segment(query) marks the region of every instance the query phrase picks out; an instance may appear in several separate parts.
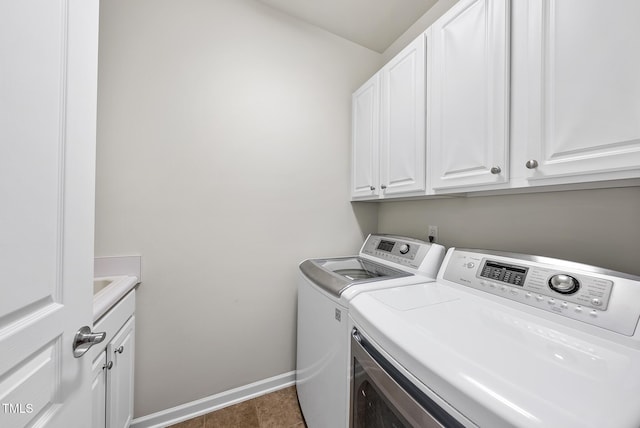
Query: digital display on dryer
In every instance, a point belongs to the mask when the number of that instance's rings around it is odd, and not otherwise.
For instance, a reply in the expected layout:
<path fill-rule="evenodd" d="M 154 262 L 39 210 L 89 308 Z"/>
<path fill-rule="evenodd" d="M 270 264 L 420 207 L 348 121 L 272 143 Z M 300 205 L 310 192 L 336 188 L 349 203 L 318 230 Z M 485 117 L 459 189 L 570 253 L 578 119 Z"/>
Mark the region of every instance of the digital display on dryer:
<path fill-rule="evenodd" d="M 391 241 L 381 240 L 379 244 L 376 249 L 379 250 L 387 252 L 391 252 L 395 244 L 395 242 Z"/>
<path fill-rule="evenodd" d="M 480 274 L 480 276 L 518 286 L 523 287 L 528 269 L 518 266 L 504 264 L 491 261 L 486 261 Z"/>

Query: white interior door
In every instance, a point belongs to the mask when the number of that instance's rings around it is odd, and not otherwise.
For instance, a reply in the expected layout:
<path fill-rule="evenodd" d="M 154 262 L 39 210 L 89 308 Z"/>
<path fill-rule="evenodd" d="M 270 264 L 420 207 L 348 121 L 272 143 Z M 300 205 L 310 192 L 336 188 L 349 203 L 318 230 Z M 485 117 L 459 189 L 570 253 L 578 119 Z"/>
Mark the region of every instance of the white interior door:
<path fill-rule="evenodd" d="M 0 199 L 0 354 L 0 426 L 4 428 L 23 427 L 89 427 L 91 422 L 91 361 L 86 358 L 73 358 L 72 339 L 82 325 L 92 325 L 92 305 L 96 97 L 97 71 L 98 0 L 3 0 L 0 4 Z"/>

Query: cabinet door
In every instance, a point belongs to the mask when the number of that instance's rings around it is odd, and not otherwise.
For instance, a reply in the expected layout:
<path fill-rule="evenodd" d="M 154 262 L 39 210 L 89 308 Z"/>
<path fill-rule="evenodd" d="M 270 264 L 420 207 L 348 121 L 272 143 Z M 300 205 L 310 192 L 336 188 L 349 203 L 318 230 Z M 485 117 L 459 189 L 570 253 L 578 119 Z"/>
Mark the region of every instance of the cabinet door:
<path fill-rule="evenodd" d="M 430 67 L 428 121 L 428 133 L 430 185 L 435 190 L 458 187 L 502 183 L 508 181 L 509 105 L 509 61 L 510 17 L 508 0 L 462 0 L 431 26 L 432 47 L 428 61 Z"/>
<path fill-rule="evenodd" d="M 94 360 L 92 366 L 92 380 L 91 384 L 92 404 L 92 428 L 106 428 L 106 422 L 106 352 L 102 351 Z"/>
<path fill-rule="evenodd" d="M 528 174 L 530 179 L 637 169 L 640 165 L 640 24 L 640 2 L 636 0 L 619 0 L 612 2 L 593 0 L 530 0 L 528 12 L 528 113 L 529 119 L 527 153 L 530 160 Z"/>
<path fill-rule="evenodd" d="M 108 372 L 107 383 L 107 426 L 110 428 L 128 428 L 132 420 L 133 412 L 134 361 L 135 327 L 135 316 L 132 316 L 117 334 L 112 341 L 107 347 L 107 359 L 114 363 Z"/>
<path fill-rule="evenodd" d="M 353 199 L 366 199 L 377 198 L 379 191 L 379 140 L 379 76 L 377 73 L 352 95 L 352 137 L 351 194 Z"/>
<path fill-rule="evenodd" d="M 415 40 L 388 63 L 381 71 L 380 150 L 380 182 L 382 191 L 385 197 L 393 194 L 426 191 L 425 176 L 425 57 L 425 39 L 423 34 Z"/>

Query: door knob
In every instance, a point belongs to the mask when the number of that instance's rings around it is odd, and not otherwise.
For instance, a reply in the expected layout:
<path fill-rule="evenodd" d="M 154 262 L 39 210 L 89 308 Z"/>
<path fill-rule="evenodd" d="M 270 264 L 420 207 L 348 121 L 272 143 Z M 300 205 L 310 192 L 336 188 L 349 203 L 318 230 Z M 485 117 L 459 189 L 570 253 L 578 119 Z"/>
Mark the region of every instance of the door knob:
<path fill-rule="evenodd" d="M 532 159 L 533 160 L 528 160 L 525 165 L 528 169 L 534 169 L 538 167 L 538 163 L 536 160 Z"/>
<path fill-rule="evenodd" d="M 75 358 L 78 358 L 85 354 L 89 348 L 95 344 L 102 342 L 106 336 L 106 332 L 92 333 L 91 330 L 88 326 L 82 326 L 76 333 L 74 337 L 73 344 L 73 354 Z"/>
<path fill-rule="evenodd" d="M 491 168 L 490 171 L 492 174 L 496 175 L 501 173 L 501 168 L 497 166 L 495 166 Z"/>
<path fill-rule="evenodd" d="M 383 190 L 387 188 L 387 186 L 385 185 L 381 185 L 381 189 L 383 189 Z"/>
<path fill-rule="evenodd" d="M 377 188 L 374 186 L 370 186 L 370 190 L 373 191 Z"/>

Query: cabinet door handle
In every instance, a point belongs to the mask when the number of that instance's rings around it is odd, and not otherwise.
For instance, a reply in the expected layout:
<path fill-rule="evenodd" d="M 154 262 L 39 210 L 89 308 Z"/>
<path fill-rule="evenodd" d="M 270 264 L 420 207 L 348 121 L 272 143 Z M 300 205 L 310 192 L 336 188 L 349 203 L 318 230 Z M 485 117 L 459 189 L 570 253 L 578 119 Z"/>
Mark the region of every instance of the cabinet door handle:
<path fill-rule="evenodd" d="M 528 169 L 534 169 L 538 167 L 538 163 L 537 160 L 533 159 L 532 160 L 528 160 L 525 165 Z"/>
<path fill-rule="evenodd" d="M 109 361 L 108 363 L 103 366 L 103 369 L 107 368 L 105 369 L 109 370 L 112 369 L 113 365 L 113 361 Z"/>
<path fill-rule="evenodd" d="M 124 346 L 122 345 L 117 348 L 116 348 L 114 352 L 117 353 L 118 353 L 122 354 L 124 350 Z"/>
<path fill-rule="evenodd" d="M 370 190 L 373 191 L 377 188 L 374 186 L 370 186 Z"/>
<path fill-rule="evenodd" d="M 491 168 L 490 171 L 492 174 L 496 175 L 501 173 L 501 168 L 499 166 L 495 166 Z"/>
<path fill-rule="evenodd" d="M 387 188 L 387 186 L 385 185 L 381 185 L 381 189 L 383 189 L 383 190 Z"/>

